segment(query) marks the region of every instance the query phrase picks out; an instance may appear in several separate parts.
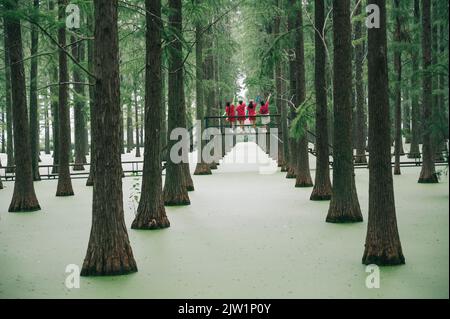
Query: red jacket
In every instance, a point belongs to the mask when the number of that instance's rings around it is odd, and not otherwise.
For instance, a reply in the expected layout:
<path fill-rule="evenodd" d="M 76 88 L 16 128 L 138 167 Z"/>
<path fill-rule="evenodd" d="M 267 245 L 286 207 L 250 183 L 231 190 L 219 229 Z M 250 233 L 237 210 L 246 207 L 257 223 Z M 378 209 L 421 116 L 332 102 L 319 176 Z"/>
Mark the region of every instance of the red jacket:
<path fill-rule="evenodd" d="M 237 113 L 239 117 L 245 117 L 246 113 L 246 104 L 244 103 L 240 104 L 239 104 L 236 109 Z"/>
<path fill-rule="evenodd" d="M 255 116 L 256 114 L 256 106 L 254 103 L 250 105 L 254 106 L 252 107 L 251 108 L 249 103 L 249 106 L 247 106 L 248 111 L 248 115 L 251 116 Z"/>
<path fill-rule="evenodd" d="M 232 117 L 235 116 L 235 107 L 233 104 L 229 106 L 226 106 L 226 110 L 225 110 L 228 117 Z"/>
<path fill-rule="evenodd" d="M 260 108 L 259 112 L 261 115 L 265 115 L 269 114 L 269 102 L 267 101 L 264 106 L 263 104 Z"/>

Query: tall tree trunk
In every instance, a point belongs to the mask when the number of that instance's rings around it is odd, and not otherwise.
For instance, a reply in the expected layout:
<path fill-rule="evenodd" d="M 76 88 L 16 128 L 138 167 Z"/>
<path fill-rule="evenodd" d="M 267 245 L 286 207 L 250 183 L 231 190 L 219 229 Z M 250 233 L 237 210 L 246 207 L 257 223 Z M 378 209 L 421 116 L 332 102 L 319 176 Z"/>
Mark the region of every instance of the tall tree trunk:
<path fill-rule="evenodd" d="M 49 102 L 51 106 L 51 96 L 50 94 L 50 99 L 47 100 L 44 107 L 44 116 L 45 136 L 45 141 L 44 146 L 45 144 L 44 151 L 45 149 L 45 154 L 51 154 L 50 143 L 50 132 L 49 113 Z"/>
<path fill-rule="evenodd" d="M 6 153 L 6 142 L 5 129 L 6 115 L 6 110 L 5 112 L 6 106 L 7 105 L 3 104 L 0 111 L 1 113 L 1 124 L 2 122 L 1 129 L 1 153 Z M 4 50 L 6 50 L 5 48 Z M 1 165 L 0 167 L 2 167 Z"/>
<path fill-rule="evenodd" d="M 286 178 L 291 179 L 296 178 L 297 162 L 297 144 L 294 138 L 289 135 L 289 141 L 288 145 L 289 151 L 288 153 L 289 155 L 287 163 L 287 171 Z M 289 97 L 292 101 L 296 101 L 296 86 L 297 88 L 296 80 L 297 82 L 296 75 L 297 72 L 296 67 L 297 67 L 295 55 L 295 47 L 293 47 L 289 50 L 290 52 L 291 58 L 289 62 L 290 92 L 290 97 Z M 296 4 L 296 0 L 289 0 L 288 9 L 288 31 L 290 34 L 294 34 L 297 24 L 296 19 L 297 19 L 294 8 Z M 289 105 L 288 120 L 289 124 L 289 128 L 296 115 L 295 111 L 292 105 Z M 292 35 L 291 43 L 294 43 L 294 39 Z"/>
<path fill-rule="evenodd" d="M 448 93 L 448 82 L 446 86 L 445 77 L 446 79 L 445 72 L 440 72 L 438 76 L 439 96 L 438 102 L 439 108 L 439 113 L 443 115 L 441 118 L 441 122 L 443 126 L 443 131 L 441 145 L 441 151 L 448 153 L 447 142 L 449 138 L 449 131 L 448 105 L 445 107 L 446 102 L 448 103 L 448 94 L 446 100 L 446 91 Z M 440 33 L 441 35 L 439 49 L 440 50 L 439 55 L 440 57 L 444 57 L 446 48 L 448 48 L 448 37 L 447 42 L 442 38 L 444 34 L 448 34 L 448 30 L 444 29 L 445 24 L 441 22 L 440 29 Z M 444 14 L 448 15 L 448 6 L 444 6 L 446 7 Z M 448 28 L 448 22 L 445 27 Z"/>
<path fill-rule="evenodd" d="M 324 0 L 315 0 L 315 80 L 316 102 L 316 151 L 317 149 L 316 166 L 315 185 L 310 198 L 312 200 L 331 200 L 332 188 L 330 179 L 329 162 L 328 128 L 327 117 L 327 97 L 326 72 L 325 68 L 326 64 L 325 36 L 321 34 L 325 23 L 325 11 Z"/>
<path fill-rule="evenodd" d="M 304 47 L 303 22 L 302 2 L 297 2 L 297 27 L 295 44 L 296 44 L 295 52 L 296 56 L 297 71 L 296 76 L 296 107 L 306 107 L 302 105 L 306 98 L 306 89 Z M 295 187 L 309 187 L 313 186 L 312 179 L 310 173 L 309 161 L 308 144 L 307 133 L 308 129 L 306 123 L 302 128 L 303 132 L 302 135 L 297 142 L 297 163 L 296 182 Z"/>
<path fill-rule="evenodd" d="M 129 153 L 132 151 L 133 147 L 134 140 L 133 135 L 134 135 L 133 128 L 132 108 L 131 100 L 127 103 L 126 116 L 127 116 L 126 120 L 127 132 L 127 153 Z"/>
<path fill-rule="evenodd" d="M 52 174 L 58 174 L 59 156 L 59 140 L 60 142 L 59 133 L 59 111 L 58 96 L 59 86 L 53 85 L 50 87 L 51 103 L 52 120 L 53 140 L 53 159 Z M 55 62 L 50 73 L 50 80 L 51 84 L 58 83 L 58 68 Z M 54 16 L 55 6 L 55 1 L 51 0 L 49 2 L 49 12 Z M 58 14 L 56 11 L 56 17 Z"/>
<path fill-rule="evenodd" d="M 402 90 L 401 86 L 402 78 L 402 56 L 401 51 L 397 48 L 394 53 L 394 66 L 396 74 L 395 91 L 395 147 L 394 152 L 395 156 L 395 160 L 394 175 L 401 175 L 400 162 L 400 156 L 403 155 L 402 128 L 401 126 L 402 122 L 402 114 L 401 110 L 402 98 Z M 395 23 L 394 39 L 399 45 L 402 40 L 402 29 L 400 13 L 400 5 L 399 0 L 394 0 L 394 6 L 396 10 L 395 17 L 396 25 Z"/>
<path fill-rule="evenodd" d="M 204 108 L 203 73 L 203 36 L 202 38 L 203 27 L 201 21 L 197 21 L 196 24 L 195 36 L 196 44 L 196 115 L 197 121 L 200 121 L 202 128 L 197 134 L 198 142 L 198 162 L 195 170 L 194 175 L 211 175 L 212 173 L 209 164 L 205 163 L 203 160 L 202 152 L 204 144 L 202 137 L 202 132 L 204 128 Z M 196 5 L 199 6 L 201 5 L 201 0 L 196 0 Z"/>
<path fill-rule="evenodd" d="M 91 141 L 90 146 L 91 151 L 90 164 L 90 169 L 88 178 L 85 186 L 93 186 L 94 182 L 95 168 L 93 164 L 93 159 L 94 153 L 93 153 L 95 141 L 94 137 L 96 128 L 94 124 L 95 123 L 94 118 L 95 114 L 94 110 L 95 104 L 94 95 L 95 79 L 89 76 L 89 84 L 90 82 L 89 91 L 89 106 L 90 128 Z M 88 69 L 91 74 L 95 73 L 94 72 L 94 44 L 93 40 L 89 40 L 87 45 L 88 49 Z M 87 28 L 92 36 L 94 36 L 94 28 L 93 15 L 89 13 L 87 15 Z"/>
<path fill-rule="evenodd" d="M 122 103 L 120 103 L 121 107 L 120 114 L 120 124 L 121 122 L 120 129 L 120 138 L 121 136 L 120 142 L 120 146 L 121 154 L 125 154 L 125 150 L 124 135 L 124 125 L 123 114 Z"/>
<path fill-rule="evenodd" d="M 432 47 L 431 30 L 431 0 L 422 0 L 422 43 L 423 65 L 423 100 L 423 119 L 424 123 L 423 138 L 423 164 L 418 183 L 438 183 L 438 179 L 435 171 L 434 156 L 431 132 L 433 114 L 432 81 L 432 60 L 431 51 Z"/>
<path fill-rule="evenodd" d="M 282 99 L 283 90 L 282 67 L 282 60 L 278 57 L 275 62 L 275 74 L 274 72 L 275 80 L 276 96 L 275 96 L 277 111 L 280 116 L 284 111 L 284 103 Z M 281 167 L 281 171 L 286 171 L 286 160 L 284 156 L 285 153 L 282 134 L 283 134 L 282 130 L 278 134 L 278 166 Z M 281 14 L 277 13 L 274 19 L 274 40 L 280 35 L 281 23 Z M 275 4 L 279 10 L 282 10 L 282 0 L 275 0 Z M 281 128 L 283 119 L 282 115 L 281 117 L 276 118 L 278 128 Z M 279 52 L 283 49 L 281 45 L 277 43 L 276 48 Z"/>
<path fill-rule="evenodd" d="M 371 144 L 369 167 L 369 215 L 364 254 L 362 260 L 362 264 L 390 265 L 405 264 L 405 259 L 403 255 L 397 227 L 391 160 L 390 133 L 390 114 L 388 89 L 387 47 L 386 24 L 386 13 L 385 0 L 370 0 L 369 4 L 376 4 L 380 9 L 380 28 L 374 28 L 368 29 L 368 36 L 369 90 L 368 94 L 369 102 L 369 139 Z"/>
<path fill-rule="evenodd" d="M 433 122 L 437 128 L 432 134 L 434 159 L 436 161 L 444 161 L 443 151 L 446 149 L 444 133 L 444 127 L 447 123 L 442 120 L 445 118 L 445 111 L 440 103 L 441 99 L 440 98 L 441 94 L 439 81 L 440 75 L 433 73 L 432 95 L 433 97 L 433 110 L 432 112 Z M 444 35 L 439 33 L 441 21 L 439 18 L 441 8 L 440 7 L 440 1 L 432 1 L 432 17 L 434 22 L 432 24 L 432 63 L 434 67 L 440 64 L 440 42 L 443 42 Z"/>
<path fill-rule="evenodd" d="M 170 226 L 165 210 L 162 191 L 160 129 L 161 125 L 161 101 L 162 97 L 161 64 L 162 47 L 161 42 L 161 30 L 163 26 L 161 18 L 161 0 L 146 0 L 146 55 L 145 96 L 145 105 L 146 113 L 145 130 L 144 165 L 142 183 L 141 196 L 136 217 L 131 226 L 134 229 L 151 229 L 166 228 Z"/>
<path fill-rule="evenodd" d="M 402 110 L 403 135 L 405 136 L 405 144 L 410 144 L 411 142 L 411 102 L 410 93 L 411 89 L 412 88 L 408 87 L 404 89 L 404 91 L 405 103 L 403 103 Z"/>
<path fill-rule="evenodd" d="M 420 158 L 420 152 L 419 145 L 421 133 L 421 108 L 419 100 L 419 95 L 416 91 L 419 86 L 419 51 L 414 46 L 411 51 L 412 76 L 411 77 L 411 86 L 413 89 L 411 92 L 411 116 L 412 123 L 411 134 L 411 143 L 410 150 L 408 156 L 410 158 Z M 418 27 L 420 24 L 420 0 L 414 0 L 414 24 Z M 416 37 L 413 38 L 416 40 Z"/>
<path fill-rule="evenodd" d="M 207 116 L 215 116 L 214 107 L 215 96 L 213 84 L 214 82 L 214 60 L 212 51 L 213 45 L 213 37 L 212 30 L 208 29 L 206 33 L 204 38 L 205 46 L 207 49 L 203 67 L 204 77 L 205 81 L 206 79 L 207 87 L 204 91 L 204 102 Z M 215 161 L 214 161 L 209 164 L 209 168 L 212 170 L 218 169 L 217 165 Z M 215 120 L 209 120 L 209 124 L 215 125 L 217 124 Z"/>
<path fill-rule="evenodd" d="M 137 96 L 138 92 L 137 89 L 137 85 L 138 84 L 134 83 L 134 93 L 133 91 L 134 97 L 135 116 L 136 132 L 136 148 L 135 157 L 139 158 L 141 156 L 140 148 L 141 146 L 139 124 L 139 106 Z"/>
<path fill-rule="evenodd" d="M 182 45 L 181 41 L 182 31 L 182 4 L 181 0 L 169 0 L 169 6 L 170 10 L 169 19 L 169 25 L 174 32 L 170 35 L 170 40 L 171 46 L 169 64 L 169 98 L 168 102 L 169 106 L 168 117 L 168 133 L 178 127 L 185 127 L 185 122 L 184 89 L 182 58 Z M 183 163 L 174 164 L 169 156 L 167 163 L 166 174 L 164 189 L 164 197 L 165 205 L 171 206 L 184 205 L 190 205 L 187 189 L 184 183 L 183 168 Z M 175 145 L 176 141 L 168 139 L 168 147 L 169 151 Z"/>
<path fill-rule="evenodd" d="M 70 137 L 71 133 L 70 128 L 70 114 L 68 102 L 68 84 L 69 78 L 68 74 L 67 57 L 66 53 L 63 50 L 59 49 L 59 135 L 59 158 L 58 181 L 56 196 L 70 196 L 74 195 L 71 181 L 69 164 L 70 156 Z M 58 30 L 58 42 L 61 47 L 66 47 L 66 34 L 65 25 L 62 25 Z M 67 4 L 67 0 L 58 0 L 58 16 L 60 21 L 65 20 L 65 9 Z"/>
<path fill-rule="evenodd" d="M 411 144 L 411 88 L 406 86 L 404 90 L 405 94 L 405 103 L 403 103 L 402 111 L 403 117 L 402 115 L 403 123 L 403 134 L 405 137 L 405 144 Z"/>
<path fill-rule="evenodd" d="M 59 113 L 58 90 L 58 85 L 54 85 L 50 88 L 51 102 L 52 119 L 53 141 L 53 159 L 52 174 L 58 174 L 59 162 L 59 145 L 60 141 L 59 126 Z M 51 72 L 51 83 L 58 83 L 58 70 L 56 64 Z"/>
<path fill-rule="evenodd" d="M 355 23 L 354 32 L 356 44 L 355 45 L 355 75 L 356 97 L 356 130 L 355 134 L 356 138 L 356 150 L 355 163 L 367 163 L 366 152 L 366 112 L 365 103 L 364 80 L 364 73 L 363 69 L 365 57 L 365 51 L 364 46 L 362 21 L 359 18 Z M 362 12 L 362 3 L 359 2 L 355 10 L 355 16 L 361 16 Z"/>
<path fill-rule="evenodd" d="M 333 0 L 333 16 L 334 68 L 333 73 L 334 81 L 334 138 L 333 167 L 333 192 L 326 221 L 334 223 L 359 222 L 363 221 L 356 190 L 353 163 L 352 132 L 352 61 L 351 57 L 352 53 L 351 34 L 350 7 L 350 0 Z"/>
<path fill-rule="evenodd" d="M 9 45 L 8 36 L 6 30 L 6 19 L 4 19 L 4 41 L 5 75 L 5 85 L 6 123 L 7 143 L 6 147 L 7 159 L 7 166 L 6 173 L 13 173 L 14 171 L 13 165 L 15 165 L 14 156 L 13 133 L 13 118 L 11 100 L 11 76 L 9 50 L 8 51 Z"/>
<path fill-rule="evenodd" d="M 167 73 L 165 70 L 165 66 L 163 63 L 162 68 L 162 73 L 161 77 L 162 85 L 162 89 L 161 87 L 162 93 L 161 106 L 162 110 L 161 117 L 161 129 L 160 133 L 161 147 L 162 151 L 161 158 L 165 160 L 167 158 L 166 154 L 167 154 L 167 103 L 167 89 L 166 91 L 167 83 Z"/>
<path fill-rule="evenodd" d="M 123 205 L 120 131 L 121 123 L 120 90 L 118 46 L 118 28 L 117 24 L 118 12 L 118 0 L 94 0 L 95 30 L 94 49 L 95 55 L 94 72 L 96 76 L 94 97 L 95 105 L 92 126 L 96 126 L 93 137 L 95 141 L 93 152 L 94 178 L 92 213 L 92 224 L 89 242 L 81 273 L 82 276 L 121 275 L 136 272 L 137 268 L 125 225 Z"/>
<path fill-rule="evenodd" d="M 142 109 L 141 108 L 139 113 L 140 115 L 140 122 L 139 120 L 140 126 L 140 131 L 139 129 L 140 137 L 139 144 L 141 148 L 144 144 L 144 127 L 143 123 L 145 122 L 145 111 Z"/>
<path fill-rule="evenodd" d="M 31 153 L 32 159 L 33 181 L 40 181 L 41 179 L 39 172 L 39 123 L 38 100 L 37 90 L 38 74 L 38 60 L 37 56 L 38 50 L 38 41 L 39 37 L 37 27 L 33 22 L 31 25 L 31 50 L 30 52 L 31 56 L 30 79 L 30 117 L 30 133 Z M 33 6 L 36 14 L 33 18 L 34 22 L 38 22 L 35 17 L 39 17 L 39 0 L 33 0 Z"/>
<path fill-rule="evenodd" d="M 9 208 L 9 212 L 24 212 L 40 210 L 40 206 L 36 197 L 33 182 L 32 166 L 28 119 L 26 100 L 26 88 L 24 70 L 20 18 L 15 14 L 8 14 L 6 20 L 6 32 L 10 65 L 12 108 L 13 106 L 14 149 L 14 153 L 16 168 L 15 182 L 13 196 Z M 18 10 L 18 1 L 5 2 L 5 11 L 14 11 Z"/>
<path fill-rule="evenodd" d="M 138 210 L 136 217 L 132 224 L 131 228 L 136 229 L 151 229 L 166 228 L 170 226 L 165 210 L 162 189 L 161 166 L 161 145 L 160 140 L 161 114 L 161 104 L 162 92 L 161 87 L 162 83 L 161 78 L 161 30 L 163 26 L 161 19 L 161 0 L 145 0 L 147 33 L 146 34 L 146 54 L 145 87 L 145 106 L 146 110 L 145 114 L 145 134 L 148 134 L 145 138 L 144 159 L 144 172 L 142 178 L 142 187 Z"/>
<path fill-rule="evenodd" d="M 85 89 L 83 84 L 84 78 L 80 70 L 76 65 L 73 68 L 74 92 L 74 102 L 75 148 L 75 164 L 73 168 L 74 171 L 80 171 L 84 170 L 84 166 L 87 162 L 85 154 L 86 153 L 85 136 L 86 125 L 85 118 Z M 83 41 L 76 43 L 77 37 L 72 36 L 71 39 L 72 43 L 75 43 L 72 47 L 72 54 L 78 62 L 83 63 L 85 58 L 84 43 Z"/>
<path fill-rule="evenodd" d="M 287 173 L 289 164 L 288 165 L 289 159 L 289 140 L 288 117 L 288 105 L 286 99 L 287 94 L 285 92 L 287 91 L 288 85 L 286 80 L 283 80 L 282 83 L 281 92 L 283 92 L 284 97 L 281 101 L 281 114 L 280 112 L 281 120 L 281 125 L 280 127 L 282 131 L 282 136 L 281 138 L 283 142 L 284 162 L 284 167 L 280 170 Z M 281 70 L 281 76 L 283 79 L 287 78 L 287 74 L 289 73 L 289 67 L 288 63 L 283 63 Z"/>

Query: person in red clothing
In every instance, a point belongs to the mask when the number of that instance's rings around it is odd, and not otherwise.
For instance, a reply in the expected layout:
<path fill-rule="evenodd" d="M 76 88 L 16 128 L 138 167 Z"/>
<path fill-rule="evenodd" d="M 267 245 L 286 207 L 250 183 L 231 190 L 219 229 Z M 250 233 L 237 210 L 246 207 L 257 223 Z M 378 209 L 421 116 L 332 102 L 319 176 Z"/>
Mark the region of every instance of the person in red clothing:
<path fill-rule="evenodd" d="M 245 128 L 244 127 L 244 123 L 246 118 L 246 105 L 243 101 L 239 101 L 239 103 L 236 109 L 239 123 L 241 125 L 241 129 Z"/>
<path fill-rule="evenodd" d="M 229 122 L 230 122 L 231 127 L 234 127 L 235 121 L 236 123 L 235 111 L 235 107 L 232 103 L 228 102 L 226 104 L 225 112 L 227 116 L 226 120 Z"/>
<path fill-rule="evenodd" d="M 248 113 L 248 117 L 254 128 L 256 125 L 256 114 L 257 112 L 256 107 L 257 107 L 253 100 L 252 99 L 249 103 L 249 104 L 247 107 Z"/>
<path fill-rule="evenodd" d="M 269 104 L 271 96 L 270 94 L 266 102 L 265 103 L 262 99 L 261 104 L 259 111 L 259 114 L 262 115 L 261 119 L 261 123 L 266 126 L 270 123 L 269 108 Z"/>

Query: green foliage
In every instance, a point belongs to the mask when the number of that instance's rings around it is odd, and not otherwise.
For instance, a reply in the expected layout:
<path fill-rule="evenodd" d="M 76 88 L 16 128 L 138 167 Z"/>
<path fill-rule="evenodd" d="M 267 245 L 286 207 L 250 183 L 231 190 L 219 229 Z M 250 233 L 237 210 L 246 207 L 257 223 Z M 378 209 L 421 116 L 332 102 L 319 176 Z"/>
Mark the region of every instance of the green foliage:
<path fill-rule="evenodd" d="M 312 126 L 314 123 L 314 114 L 315 104 L 313 96 L 309 96 L 296 110 L 296 115 L 294 119 L 291 124 L 290 131 L 290 136 L 298 140 L 302 138 L 306 132 L 306 128 Z"/>

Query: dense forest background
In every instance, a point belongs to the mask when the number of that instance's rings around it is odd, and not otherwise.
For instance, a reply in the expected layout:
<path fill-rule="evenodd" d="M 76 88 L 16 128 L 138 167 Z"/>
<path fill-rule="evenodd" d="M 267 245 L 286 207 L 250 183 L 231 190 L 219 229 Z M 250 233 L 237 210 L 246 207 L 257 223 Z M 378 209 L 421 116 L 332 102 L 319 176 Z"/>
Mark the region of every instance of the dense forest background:
<path fill-rule="evenodd" d="M 183 49 L 187 118 L 190 125 L 195 119 L 195 28 L 197 21 L 203 25 L 204 44 L 203 57 L 206 61 L 204 87 L 209 94 L 205 94 L 207 115 L 222 115 L 225 102 L 238 97 L 238 79 L 243 75 L 249 98 L 268 95 L 276 90 L 275 68 L 280 67 L 282 96 L 272 104 L 273 108 L 286 107 L 292 97 L 289 93 L 288 64 L 293 52 L 289 51 L 290 35 L 287 24 L 288 1 L 240 1 L 214 0 L 201 3 L 193 1 L 183 1 Z M 54 127 L 58 125 L 56 112 L 58 59 L 56 41 L 57 28 L 71 14 L 70 10 L 59 23 L 54 0 L 41 1 L 22 1 L 17 14 L 23 18 L 23 37 L 24 62 L 28 99 L 37 92 L 37 106 L 29 106 L 31 117 L 36 118 L 32 134 L 38 145 L 37 149 L 48 153 L 53 149 L 57 136 Z M 414 149 L 420 141 L 420 128 L 424 124 L 420 115 L 421 99 L 421 29 L 419 1 L 387 1 L 390 94 L 391 118 L 395 118 L 397 92 L 401 92 L 401 133 L 406 143 L 413 142 Z M 143 144 L 143 119 L 145 40 L 145 11 L 142 1 L 119 1 L 119 47 L 121 82 L 120 90 L 122 112 L 124 151 L 130 152 L 137 142 Z M 72 156 L 78 155 L 78 161 L 84 161 L 80 148 L 88 149 L 90 125 L 88 76 L 81 66 L 88 69 L 88 45 L 92 37 L 92 22 L 93 10 L 92 1 L 70 1 L 78 7 L 80 15 L 79 28 L 67 30 L 67 50 L 78 62 L 78 66 L 72 59 L 68 60 L 70 114 L 72 127 L 71 144 Z M 432 52 L 433 94 L 435 109 L 432 127 L 436 143 L 442 143 L 448 134 L 448 86 L 448 4 L 444 1 L 432 1 Z M 366 13 L 360 9 L 355 11 L 357 1 L 352 1 L 352 10 L 354 63 L 362 66 L 362 74 L 357 74 L 358 68 L 355 64 L 353 103 L 355 141 L 359 134 L 367 134 L 366 121 L 358 128 L 358 114 L 367 117 L 367 111 L 358 113 L 358 101 L 362 102 L 362 109 L 368 108 L 365 99 L 359 99 L 357 89 L 367 92 L 367 33 L 364 24 Z M 314 77 L 314 1 L 304 1 L 304 41 L 306 68 L 306 85 L 308 104 L 313 105 L 315 100 Z M 8 135 L 8 109 L 5 53 L 3 40 L 1 61 L 3 65 L 0 75 L 1 120 L 0 145 L 3 153 L 7 153 Z M 170 45 L 167 41 L 171 32 L 166 16 L 170 10 L 167 1 L 162 1 L 162 9 L 164 26 L 162 30 L 163 44 L 163 111 L 167 116 L 167 70 Z M 325 1 L 327 19 L 325 27 L 327 62 L 326 73 L 329 84 L 331 80 L 333 54 L 331 1 Z M 332 86 L 328 85 L 328 110 L 332 110 Z M 392 121 L 391 137 L 395 140 L 395 121 Z M 166 131 L 162 130 L 161 137 L 165 141 Z M 313 128 L 314 116 L 310 116 L 310 123 Z M 167 127 L 166 120 L 163 116 L 163 128 Z M 34 65 L 37 71 L 31 72 Z"/>

